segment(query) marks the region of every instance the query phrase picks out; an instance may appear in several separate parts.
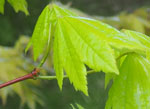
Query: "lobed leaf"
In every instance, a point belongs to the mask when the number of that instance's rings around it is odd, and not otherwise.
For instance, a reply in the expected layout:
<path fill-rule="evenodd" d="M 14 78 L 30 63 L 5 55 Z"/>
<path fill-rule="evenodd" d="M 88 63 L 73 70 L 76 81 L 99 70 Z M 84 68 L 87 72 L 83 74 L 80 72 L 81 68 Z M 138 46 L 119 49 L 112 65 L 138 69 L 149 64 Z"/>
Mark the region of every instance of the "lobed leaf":
<path fill-rule="evenodd" d="M 59 37 L 60 33 L 61 35 L 61 30 L 59 28 L 60 28 L 59 25 L 57 27 L 58 29 L 55 30 L 55 36 L 53 50 L 54 54 L 53 52 L 54 66 L 54 67 L 56 74 L 57 79 L 60 89 L 62 89 L 63 82 L 62 84 L 63 78 L 63 74 L 64 76 L 63 69 L 63 64 L 62 66 L 63 61 L 62 63 L 64 57 L 63 56 L 63 49 L 61 47 L 61 41 Z"/>
<path fill-rule="evenodd" d="M 122 31 L 123 33 L 124 31 L 125 35 L 126 33 L 129 38 L 133 38 L 143 45 L 144 46 L 146 47 L 145 51 L 146 49 L 146 56 L 149 61 L 150 59 L 150 37 L 146 35 L 139 32 L 129 30 L 123 29 Z"/>
<path fill-rule="evenodd" d="M 143 109 L 150 108 L 150 87 L 149 88 L 150 80 L 150 64 L 148 60 L 141 56 L 136 54 L 129 54 L 125 59 L 120 68 L 120 75 L 115 77 L 113 84 L 111 88 L 110 87 L 109 96 L 105 109 L 136 109 L 140 108 Z"/>
<path fill-rule="evenodd" d="M 56 28 L 57 31 L 54 32 L 56 32 L 56 36 L 54 37 L 59 38 L 59 43 L 58 43 L 55 41 L 56 42 L 54 43 L 60 44 L 59 48 L 56 50 L 54 50 L 54 55 L 57 50 L 59 52 L 59 56 L 61 55 L 61 57 L 59 57 L 59 63 L 61 62 L 61 63 L 67 74 L 69 78 L 71 83 L 73 83 L 74 86 L 76 90 L 80 90 L 84 92 L 87 96 L 88 95 L 87 88 L 86 72 L 86 68 L 82 62 L 79 58 L 79 57 L 72 44 L 70 40 L 70 36 L 69 38 L 65 33 L 66 33 L 66 29 L 64 28 L 64 24 L 60 18 L 57 23 Z M 59 65 L 61 72 L 62 70 L 62 68 L 60 64 Z M 56 59 L 54 58 L 55 60 L 53 61 L 56 61 Z M 54 39 L 56 40 L 58 39 Z M 56 73 L 58 73 L 57 71 Z"/>
<path fill-rule="evenodd" d="M 91 19 L 80 17 L 66 9 L 60 7 L 54 4 L 50 4 L 43 11 L 38 20 L 33 33 L 31 42 L 27 48 L 28 49 L 30 45 L 33 45 L 34 57 L 35 61 L 41 54 L 45 54 L 44 60 L 42 59 L 41 63 L 44 63 L 47 56 L 50 50 L 47 50 L 53 46 L 53 53 L 54 67 L 60 89 L 62 89 L 64 71 L 68 76 L 71 82 L 74 86 L 76 90 L 82 90 L 87 96 L 88 94 L 87 90 L 86 69 L 85 64 L 92 69 L 96 71 L 102 71 L 106 73 L 112 73 L 119 74 L 118 68 L 116 62 L 116 58 L 121 57 L 124 53 L 136 52 L 142 54 L 148 54 L 147 47 L 140 42 L 140 41 L 133 37 L 128 37 L 127 35 L 104 23 Z M 108 82 L 110 78 L 106 81 Z M 53 41 L 54 38 L 54 43 Z"/>
<path fill-rule="evenodd" d="M 122 32 L 124 32 L 129 38 L 133 38 L 138 41 L 140 42 L 138 43 L 140 43 L 148 48 L 150 48 L 150 37 L 146 36 L 146 35 L 139 32 L 134 31 L 130 30 L 123 29 Z"/>
<path fill-rule="evenodd" d="M 99 38 L 102 40 L 104 40 L 112 47 L 116 50 L 124 53 L 127 52 L 133 51 L 136 52 L 143 52 L 145 53 L 144 49 L 146 48 L 138 41 L 133 38 L 131 38 L 127 37 L 127 35 L 121 32 L 107 24 L 104 23 L 96 20 L 92 20 L 86 19 L 84 20 L 89 23 L 95 30 L 95 31 L 99 31 L 97 33 L 99 34 Z"/>
<path fill-rule="evenodd" d="M 27 4 L 26 0 L 8 0 L 8 1 L 13 8 L 14 8 L 15 12 L 21 11 L 25 13 L 27 15 L 29 15 L 29 13 L 27 9 Z"/>
<path fill-rule="evenodd" d="M 106 41 L 102 40 L 100 40 L 98 36 L 97 31 L 95 31 L 93 27 L 83 20 L 81 19 L 83 18 L 76 17 L 78 18 L 72 17 L 65 17 L 61 19 L 64 23 L 63 27 L 66 28 L 63 30 L 68 30 L 70 31 L 66 31 L 65 34 L 68 37 L 70 37 L 70 40 L 74 46 L 74 48 L 77 52 L 81 59 L 83 63 L 87 64 L 89 67 L 97 71 L 101 71 L 101 70 L 105 72 L 105 73 L 112 72 L 118 74 L 119 74 L 116 64 L 115 58 L 113 54 L 114 53 L 113 51 Z"/>
<path fill-rule="evenodd" d="M 50 39 L 51 35 L 50 30 L 51 32 L 50 23 L 50 10 L 48 5 L 43 11 L 39 17 L 34 30 L 31 41 L 28 45 L 29 45 L 27 48 L 28 50 L 29 46 L 31 46 L 33 43 L 34 60 L 36 60 L 41 53 L 44 52 L 45 49 L 49 43 L 48 43 Z"/>

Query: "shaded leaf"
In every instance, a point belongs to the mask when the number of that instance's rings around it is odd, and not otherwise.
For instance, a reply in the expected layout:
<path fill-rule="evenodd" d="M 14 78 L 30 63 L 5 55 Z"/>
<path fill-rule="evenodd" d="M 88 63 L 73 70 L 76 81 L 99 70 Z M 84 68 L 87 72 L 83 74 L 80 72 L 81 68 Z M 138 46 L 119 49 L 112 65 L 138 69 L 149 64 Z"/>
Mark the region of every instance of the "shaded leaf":
<path fill-rule="evenodd" d="M 34 68 L 33 63 L 30 58 L 24 57 L 23 53 L 24 49 L 24 48 L 29 40 L 27 37 L 23 37 L 23 35 L 16 43 L 14 48 L 10 47 L 6 47 L 0 46 L 0 79 L 0 83 L 3 83 L 9 81 L 13 79 L 24 75 L 28 73 Z M 32 109 L 35 109 L 35 106 L 34 106 L 37 102 L 41 104 L 43 103 L 39 101 L 40 97 L 40 93 L 35 92 L 35 87 L 40 85 L 38 81 L 28 80 L 27 81 L 21 82 L 18 83 L 7 87 L 6 88 L 0 89 L 0 98 L 2 98 L 2 101 L 4 105 L 5 105 L 7 101 L 7 97 L 13 94 L 14 93 L 20 97 L 20 103 L 22 106 L 26 104 L 27 104 L 30 108 L 33 104 Z M 31 97 L 32 95 L 32 99 L 28 100 L 29 96 Z M 31 102 L 28 104 L 29 100 Z M 32 93 L 33 92 L 35 93 Z"/>
<path fill-rule="evenodd" d="M 29 13 L 27 9 L 27 4 L 26 0 L 8 0 L 8 1 L 13 8 L 14 8 L 15 12 L 23 11 L 21 12 L 23 12 L 27 15 L 29 15 Z"/>

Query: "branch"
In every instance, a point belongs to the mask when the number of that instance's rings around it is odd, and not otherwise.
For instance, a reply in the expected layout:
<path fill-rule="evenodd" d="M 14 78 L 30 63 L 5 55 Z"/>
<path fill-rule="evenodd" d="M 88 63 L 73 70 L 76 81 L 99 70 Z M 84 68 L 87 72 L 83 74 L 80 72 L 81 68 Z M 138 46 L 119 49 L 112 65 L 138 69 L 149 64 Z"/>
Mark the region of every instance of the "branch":
<path fill-rule="evenodd" d="M 0 84 L 0 90 L 2 88 L 16 83 L 22 81 L 29 79 L 33 79 L 37 77 L 40 70 L 36 68 L 31 72 L 31 73 L 23 76 L 15 79 L 2 84 Z"/>

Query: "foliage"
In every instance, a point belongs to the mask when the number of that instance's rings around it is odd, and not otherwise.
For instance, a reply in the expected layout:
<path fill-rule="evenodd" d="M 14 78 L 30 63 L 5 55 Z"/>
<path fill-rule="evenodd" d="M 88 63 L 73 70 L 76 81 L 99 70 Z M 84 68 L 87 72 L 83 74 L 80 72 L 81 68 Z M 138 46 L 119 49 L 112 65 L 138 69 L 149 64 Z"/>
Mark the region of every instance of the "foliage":
<path fill-rule="evenodd" d="M 149 77 L 148 70 L 149 62 L 146 58 L 149 54 L 149 37 L 140 33 L 128 30 L 122 30 L 121 32 L 106 24 L 99 21 L 78 16 L 63 8 L 61 8 L 54 4 L 46 6 L 39 18 L 35 27 L 32 38 L 26 50 L 33 44 L 34 59 L 36 60 L 40 55 L 44 56 L 40 65 L 41 67 L 43 63 L 50 51 L 53 50 L 54 70 L 55 68 L 56 75 L 60 89 L 62 89 L 62 84 L 64 72 L 65 71 L 70 81 L 74 86 L 76 90 L 81 90 L 88 96 L 87 87 L 86 75 L 87 73 L 85 64 L 91 69 L 95 71 L 102 71 L 106 73 L 106 77 L 112 74 L 112 75 L 122 73 L 118 76 L 116 75 L 108 77 L 107 83 L 112 78 L 114 79 L 114 83 L 109 93 L 109 98 L 107 103 L 106 108 L 111 108 L 124 107 L 124 101 L 130 101 L 125 104 L 128 107 L 136 107 L 137 103 L 144 100 L 146 103 L 139 105 L 143 107 L 148 107 L 149 92 L 148 83 L 146 86 L 142 86 L 149 82 Z M 139 94 L 139 93 L 143 96 L 135 99 L 133 94 L 138 90 L 136 98 Z M 132 80 L 127 78 L 132 78 L 139 70 L 139 74 L 136 79 Z M 144 82 L 139 83 L 140 75 L 144 78 Z M 130 84 L 128 88 L 124 87 L 127 83 L 126 82 L 127 80 Z M 127 97 L 125 94 L 126 90 L 130 90 Z M 118 87 L 123 87 L 118 93 Z M 123 96 L 123 101 L 119 99 Z M 121 58 L 127 55 L 127 57 L 122 59 Z M 126 80 L 126 71 L 128 75 Z M 131 104 L 132 101 L 134 101 L 133 106 Z M 143 65 L 147 68 L 142 68 Z M 134 88 L 135 92 L 131 90 Z M 129 59 L 131 61 L 125 61 Z M 140 64 L 137 66 L 138 62 Z M 132 100 L 129 98 L 132 97 Z M 133 64 L 129 63 L 133 62 Z M 135 100 L 139 100 L 138 102 Z"/>
<path fill-rule="evenodd" d="M 27 15 L 29 15 L 29 13 L 27 9 L 27 4 L 26 0 L 8 0 L 8 3 L 14 8 L 15 12 L 17 12 L 21 11 L 25 13 Z M 0 0 L 0 13 L 2 13 L 3 15 L 4 11 L 5 0 Z"/>
<path fill-rule="evenodd" d="M 34 68 L 34 67 L 32 64 L 32 60 L 28 58 L 23 55 L 24 48 L 26 45 L 29 39 L 27 37 L 23 36 L 16 42 L 16 44 L 14 48 L 9 47 L 5 47 L 1 46 L 0 49 L 0 64 L 1 68 L 0 73 L 1 76 L 0 77 L 1 83 L 11 80 L 17 77 L 22 76 L 28 73 L 29 73 L 30 70 Z M 40 92 L 34 87 L 39 85 L 39 81 L 27 80 L 28 81 L 18 83 L 9 87 L 8 87 L 1 89 L 0 94 L 1 99 L 2 97 L 2 101 L 5 106 L 7 99 L 8 96 L 13 94 L 15 93 L 20 97 L 21 101 L 21 106 L 24 106 L 22 105 L 27 104 L 31 109 L 35 109 L 36 102 L 43 104 L 43 103 L 40 99 Z M 34 92 L 34 96 L 33 94 Z"/>
<path fill-rule="evenodd" d="M 115 16 L 109 17 L 105 17 L 97 16 L 95 17 L 96 19 L 104 21 L 104 22 L 109 24 L 115 27 L 120 30 L 123 29 L 128 29 L 133 30 L 144 33 L 148 35 L 150 35 L 149 30 L 150 32 L 150 23 L 149 8 L 140 8 L 131 13 L 123 12 Z"/>
<path fill-rule="evenodd" d="M 150 66 L 150 62 L 143 57 L 136 54 L 131 54 L 127 56 L 126 57 L 119 69 L 120 69 L 120 75 L 115 78 L 113 82 L 113 84 L 109 92 L 109 98 L 108 100 L 105 108 L 108 109 L 125 109 L 136 109 L 140 108 L 142 109 L 146 108 L 150 108 L 150 87 L 149 88 L 150 80 L 150 72 L 149 74 Z"/>
<path fill-rule="evenodd" d="M 126 30 L 119 31 L 112 27 L 100 21 L 95 20 L 82 17 L 80 17 L 77 15 L 64 8 L 62 8 L 54 4 L 46 6 L 39 18 L 35 27 L 32 37 L 26 50 L 26 51 L 30 48 L 31 44 L 33 47 L 34 61 L 42 57 L 39 67 L 42 66 L 49 55 L 50 54 L 50 62 L 54 61 L 54 67 L 56 75 L 60 89 L 62 89 L 63 79 L 64 77 L 68 77 L 70 81 L 74 86 L 76 90 L 81 90 L 84 94 L 88 95 L 86 75 L 90 71 L 86 69 L 93 69 L 92 72 L 102 71 L 106 73 L 106 87 L 110 79 L 113 79 L 113 84 L 111 88 L 109 93 L 109 97 L 105 108 L 108 109 L 129 108 L 147 108 L 150 106 L 149 101 L 150 94 L 148 92 L 150 91 L 149 86 L 149 67 L 150 51 L 149 47 L 150 41 L 149 37 L 143 34 L 134 31 Z M 127 28 L 140 31 L 141 32 L 145 32 L 145 27 L 148 28 L 147 22 L 140 18 L 138 18 L 133 15 L 128 15 L 127 18 L 122 17 L 123 24 Z M 21 96 L 22 89 L 16 88 L 15 91 Z M 14 67 L 15 69 L 16 64 L 4 63 Z M 31 95 L 27 102 L 32 103 Z M 34 108 L 34 103 L 29 105 L 30 107 Z M 5 96 L 2 96 L 5 103 Z M 19 63 L 24 63 L 21 61 L 16 61 Z M 131 22 L 128 18 L 132 19 L 133 22 Z M 9 72 L 7 68 L 5 72 Z M 23 91 L 27 91 L 25 87 Z M 54 53 L 52 55 L 49 53 Z"/>

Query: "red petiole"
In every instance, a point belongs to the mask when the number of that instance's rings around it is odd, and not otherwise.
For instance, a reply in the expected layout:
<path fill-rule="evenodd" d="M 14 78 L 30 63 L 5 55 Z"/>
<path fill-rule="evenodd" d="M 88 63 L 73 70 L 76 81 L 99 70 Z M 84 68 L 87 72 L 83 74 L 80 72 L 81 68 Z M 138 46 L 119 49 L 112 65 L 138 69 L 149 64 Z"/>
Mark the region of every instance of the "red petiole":
<path fill-rule="evenodd" d="M 30 79 L 34 79 L 36 76 L 37 78 L 40 71 L 39 69 L 35 68 L 31 73 L 23 76 L 15 79 L 2 84 L 0 84 L 0 90 L 2 88 L 10 85 L 24 80 Z"/>

